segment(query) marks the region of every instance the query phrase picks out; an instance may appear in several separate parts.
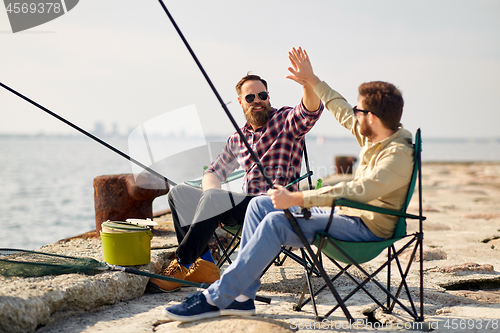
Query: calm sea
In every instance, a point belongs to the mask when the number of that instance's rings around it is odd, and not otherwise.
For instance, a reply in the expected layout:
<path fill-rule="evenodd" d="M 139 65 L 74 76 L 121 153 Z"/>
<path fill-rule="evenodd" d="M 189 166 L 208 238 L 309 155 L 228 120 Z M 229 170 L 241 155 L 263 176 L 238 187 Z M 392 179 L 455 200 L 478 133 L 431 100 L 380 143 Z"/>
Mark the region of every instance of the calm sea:
<path fill-rule="evenodd" d="M 92 140 L 82 136 L 55 137 L 39 136 L 28 137 L 0 136 L 0 179 L 1 183 L 0 198 L 0 248 L 16 248 L 36 250 L 41 246 L 72 236 L 95 229 L 93 181 L 96 176 L 108 174 L 131 173 L 132 169 L 129 161 Z M 434 140 L 430 139 L 423 142 L 423 161 L 500 161 L 500 140 Z M 314 178 L 326 176 L 334 170 L 334 155 L 358 155 L 360 149 L 352 139 L 327 139 L 310 137 L 307 143 L 311 167 L 315 174 Z M 210 160 L 210 154 L 200 154 L 194 150 L 190 155 L 177 154 L 166 159 L 170 162 L 159 166 L 163 168 L 160 172 L 177 183 L 200 176 L 203 162 L 198 160 L 203 158 Z M 126 138 L 106 138 L 107 142 L 128 155 L 128 143 Z M 169 207 L 165 196 L 155 199 L 153 210 L 158 211 Z M 161 143 L 165 146 L 176 146 L 188 150 L 190 144 L 169 138 L 169 143 Z"/>

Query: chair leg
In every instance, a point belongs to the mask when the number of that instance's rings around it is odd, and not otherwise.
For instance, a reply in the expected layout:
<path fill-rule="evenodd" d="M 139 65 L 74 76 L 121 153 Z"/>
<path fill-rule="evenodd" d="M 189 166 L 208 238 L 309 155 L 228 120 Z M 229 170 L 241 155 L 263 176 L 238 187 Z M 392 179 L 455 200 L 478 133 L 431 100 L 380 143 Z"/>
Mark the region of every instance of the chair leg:
<path fill-rule="evenodd" d="M 219 268 L 226 262 L 224 261 L 229 261 L 230 265 L 231 263 L 231 261 L 225 247 L 224 246 L 216 233 L 214 233 L 214 236 L 217 243 L 219 247 L 223 253 L 222 257 L 219 260 L 217 264 L 217 265 Z"/>
<path fill-rule="evenodd" d="M 280 254 L 285 251 L 286 251 L 286 247 L 282 246 L 282 250 L 278 254 L 266 267 L 263 271 L 261 275 L 261 277 L 266 273 L 273 263 L 278 266 L 280 266 L 280 264 L 276 264 L 276 263 L 281 261 L 282 264 L 286 258 L 286 253 L 284 259 L 280 259 Z M 292 253 L 294 256 L 298 258 L 298 260 L 294 259 L 296 261 L 300 264 L 303 265 L 302 260 L 301 258 Z"/>
<path fill-rule="evenodd" d="M 344 302 L 346 301 L 360 289 L 364 291 L 376 304 L 382 308 L 386 307 L 379 301 L 369 292 L 364 287 L 367 283 L 371 281 L 377 273 L 374 273 L 370 275 L 366 272 L 367 277 L 364 281 L 360 282 L 355 278 L 348 272 L 348 268 L 352 266 L 352 264 L 350 264 L 345 267 L 343 267 L 336 262 L 332 261 L 337 267 L 341 269 L 343 274 L 344 274 L 352 280 L 357 286 L 353 291 L 345 297 Z"/>
<path fill-rule="evenodd" d="M 390 293 L 391 283 L 391 264 L 388 264 L 387 267 L 387 288 Z M 392 312 L 392 308 L 390 306 L 390 300 L 391 302 L 389 295 L 387 295 L 387 309 L 390 309 Z M 392 247 L 388 247 L 388 258 L 387 256 L 389 263 L 392 259 L 391 258 L 391 251 Z"/>
<path fill-rule="evenodd" d="M 261 277 L 264 275 L 273 263 L 277 266 L 281 266 L 281 265 L 287 257 L 288 257 L 295 261 L 301 265 L 303 266 L 304 262 L 302 258 L 296 255 L 295 253 L 291 252 L 291 248 L 287 249 L 286 247 L 282 246 L 282 250 L 281 251 L 266 267 L 261 275 Z M 306 267 L 311 267 L 313 268 L 313 272 L 316 276 L 320 276 L 320 275 L 319 271 L 315 268 L 312 261 L 309 256 L 305 252 L 305 263 Z M 282 252 L 284 254 L 284 258 L 280 260 L 280 256 Z"/>
<path fill-rule="evenodd" d="M 297 222 L 296 218 L 294 217 L 288 209 L 283 209 L 284 212 L 294 231 L 299 238 L 303 246 L 313 261 L 313 265 L 319 270 L 320 274 L 323 279 L 327 284 L 335 299 L 340 305 L 343 312 L 350 324 L 355 322 L 352 316 L 340 297 L 336 289 L 333 285 L 324 269 L 320 264 L 316 256 L 309 243 Z M 322 239 L 319 247 L 318 247 L 321 252 L 321 245 L 325 241 Z"/>
<path fill-rule="evenodd" d="M 275 258 L 274 262 L 276 266 L 282 266 L 287 257 L 287 255 L 284 250 L 286 249 L 283 245 L 282 250 L 282 251 L 284 254 L 283 258 L 280 258 L 280 255 L 281 253 Z M 288 251 L 291 251 L 292 247 L 290 247 L 289 246 Z"/>
<path fill-rule="evenodd" d="M 228 261 L 230 265 L 232 262 L 230 258 L 230 257 L 234 252 L 239 245 L 240 241 L 239 234 L 241 227 L 236 234 L 235 234 L 230 233 L 233 237 L 227 248 L 227 249 L 230 249 L 229 253 L 224 246 L 223 245 L 216 233 L 214 233 L 214 236 L 219 246 L 223 253 L 223 255 L 219 260 L 217 264 L 219 268 L 227 261 Z"/>
<path fill-rule="evenodd" d="M 399 259 L 396 255 L 395 260 L 402 280 L 395 295 L 396 298 L 398 298 L 400 294 L 403 287 L 404 286 L 406 292 L 414 313 L 417 314 L 417 311 L 415 306 L 407 284 L 406 282 L 406 278 L 410 270 L 413 261 L 415 257 L 416 251 L 419 247 L 419 242 L 417 242 L 413 251 L 410 257 L 408 264 L 404 273 L 403 272 Z M 394 301 L 390 306 L 388 310 L 392 311 L 395 305 Z M 394 247 L 393 249 L 394 253 L 396 252 Z"/>
<path fill-rule="evenodd" d="M 228 253 L 227 251 L 227 261 L 228 261 L 230 265 L 232 262 L 230 259 L 230 257 L 236 250 L 239 246 L 240 242 L 239 238 L 236 243 L 233 245 L 229 244 L 231 245 L 227 248 L 231 247 L 231 249 Z M 226 260 L 225 258 L 220 264 L 219 268 L 223 265 Z"/>
<path fill-rule="evenodd" d="M 333 281 L 342 274 L 342 272 L 338 273 L 334 279 L 330 280 L 323 266 L 322 267 L 321 249 L 325 239 L 322 239 L 318 248 L 316 257 L 310 246 L 306 247 L 307 251 L 309 252 L 313 262 L 311 269 L 306 276 L 309 278 L 313 271 L 314 266 L 318 270 L 321 276 L 325 282 L 325 286 L 321 289 L 314 293 L 310 284 L 310 289 L 311 297 L 302 304 L 298 304 L 295 308 L 299 310 L 306 304 L 311 300 L 312 300 L 315 309 L 316 317 L 316 321 L 321 321 L 325 318 L 328 317 L 331 312 L 324 316 L 320 317 L 317 313 L 314 297 L 327 287 L 331 292 L 337 302 L 336 308 L 340 307 L 349 323 L 354 323 L 354 319 L 347 308 L 344 302 L 341 298 L 336 289 L 333 285 Z M 303 297 L 301 297 L 300 302 L 302 302 Z M 300 250 L 304 251 L 303 249 Z"/>
<path fill-rule="evenodd" d="M 319 263 L 315 263 L 322 277 L 325 281 L 329 289 L 332 293 L 338 305 L 342 310 L 349 323 L 354 323 L 354 320 L 352 316 L 346 306 L 344 301 L 341 298 L 333 284 L 330 280 L 326 272 L 323 267 L 318 266 Z M 317 320 L 323 319 L 321 318 L 317 318 Z"/>
<path fill-rule="evenodd" d="M 295 312 L 296 311 L 300 311 L 305 303 L 302 306 L 302 302 L 303 300 L 307 289 L 308 287 L 309 291 L 310 295 L 311 295 L 310 300 L 312 300 L 314 310 L 316 318 L 320 318 L 319 317 L 316 304 L 314 298 L 314 291 L 312 285 L 311 278 L 314 268 L 312 265 L 309 270 L 306 261 L 306 255 L 305 251 L 301 248 L 301 252 L 303 260 L 303 265 L 305 273 L 306 278 L 306 282 L 304 285 L 303 290 L 298 302 L 297 303 L 294 307 Z"/>
<path fill-rule="evenodd" d="M 283 246 L 281 252 L 285 254 L 285 256 L 281 261 L 281 265 L 287 257 L 302 265 L 305 263 L 308 267 L 312 267 L 313 265 L 311 258 L 304 251 L 305 261 L 304 263 L 303 258 L 300 257 L 291 251 L 292 248 L 290 246 L 288 249 L 284 247 Z M 313 271 L 313 272 L 316 276 L 320 276 L 319 272 L 315 267 Z"/>
<path fill-rule="evenodd" d="M 301 248 L 301 252 L 303 260 L 303 266 L 305 273 L 306 281 L 303 288 L 301 295 L 297 303 L 295 304 L 294 309 L 296 311 L 301 311 L 302 307 L 308 303 L 309 301 L 313 300 L 316 316 L 318 315 L 316 309 L 314 298 L 317 294 L 325 288 L 326 288 L 326 284 L 315 294 L 312 290 L 310 280 L 311 274 L 313 270 L 313 268 L 311 265 L 311 269 L 309 272 L 305 257 L 306 255 L 305 251 Z M 303 303 L 302 303 L 304 299 L 307 288 L 308 284 L 309 285 L 310 297 Z M 316 255 L 321 254 L 320 250 Z M 319 260 L 320 264 L 322 264 L 322 260 Z"/>
<path fill-rule="evenodd" d="M 372 278 L 377 275 L 386 266 L 391 264 L 391 260 L 386 261 L 383 265 L 372 274 L 370 274 L 365 270 L 340 248 L 336 244 L 329 242 L 332 245 L 345 257 L 351 261 L 354 266 L 364 274 L 367 278 L 360 285 L 358 281 L 358 286 L 347 296 L 342 300 L 342 304 L 346 301 L 367 283 L 371 280 L 375 284 L 389 297 L 400 306 L 409 314 L 416 320 L 419 318 L 415 311 L 414 313 L 404 305 L 381 284 L 376 280 Z M 414 238 L 406 244 L 395 254 L 395 258 L 410 245 L 417 239 Z M 381 303 L 376 300 L 373 296 L 364 289 L 363 289 L 377 304 L 383 308 L 386 308 Z M 329 312 L 329 313 L 333 312 L 337 307 L 336 307 Z"/>
<path fill-rule="evenodd" d="M 313 297 L 315 297 L 328 287 L 326 283 L 324 285 L 315 292 L 314 293 Z M 309 297 L 301 304 L 297 304 L 300 306 L 297 311 L 300 311 L 302 308 L 304 306 L 310 302 L 311 301 L 311 297 Z M 330 280 L 332 283 L 344 273 L 343 271 L 342 271 L 338 273 L 331 279 Z M 348 265 L 349 268 L 352 265 Z M 306 286 L 305 284 L 304 289 Z"/>
<path fill-rule="evenodd" d="M 307 288 L 308 284 L 309 283 L 305 282 L 303 287 L 302 292 L 299 298 L 299 299 L 295 305 L 294 304 L 293 310 L 296 311 L 301 311 L 302 307 L 307 303 L 302 304 L 302 303 L 304 299 L 306 291 L 307 293 Z"/>
<path fill-rule="evenodd" d="M 423 322 L 424 320 L 424 291 L 423 270 L 423 234 L 421 233 L 421 229 L 420 232 L 418 236 L 418 243 L 420 247 L 420 258 L 421 258 L 419 267 L 420 271 L 419 270 L 420 280 L 420 316 L 418 320 L 416 321 L 420 321 Z"/>

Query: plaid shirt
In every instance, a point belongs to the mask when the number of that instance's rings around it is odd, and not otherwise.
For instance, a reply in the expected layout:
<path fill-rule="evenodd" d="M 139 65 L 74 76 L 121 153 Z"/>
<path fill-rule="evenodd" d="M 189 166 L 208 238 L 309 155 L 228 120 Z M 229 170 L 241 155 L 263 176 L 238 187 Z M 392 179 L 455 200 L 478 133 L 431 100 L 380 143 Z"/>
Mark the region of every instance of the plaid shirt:
<path fill-rule="evenodd" d="M 313 126 L 319 118 L 324 108 L 322 103 L 316 112 L 307 112 L 302 103 L 294 107 L 284 107 L 272 110 L 269 121 L 261 128 L 254 131 L 252 127 L 247 123 L 240 129 L 257 155 L 267 174 L 274 184 L 285 186 L 300 176 L 302 155 L 305 135 Z M 237 132 L 228 138 L 226 145 L 207 171 L 215 174 L 219 180 L 223 181 L 232 172 L 240 166 L 246 172 L 243 183 L 243 192 L 253 194 L 264 194 L 270 188 Z M 298 183 L 288 189 L 294 191 L 298 190 Z"/>

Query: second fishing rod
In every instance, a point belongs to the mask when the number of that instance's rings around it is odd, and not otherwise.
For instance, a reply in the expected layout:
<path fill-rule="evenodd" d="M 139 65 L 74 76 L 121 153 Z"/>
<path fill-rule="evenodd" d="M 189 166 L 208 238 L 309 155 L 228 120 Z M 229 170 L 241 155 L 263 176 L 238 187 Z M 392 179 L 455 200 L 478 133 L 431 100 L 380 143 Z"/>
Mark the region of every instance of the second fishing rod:
<path fill-rule="evenodd" d="M 45 107 L 35 101 L 12 88 L 1 82 L 0 81 L 0 86 L 19 97 L 40 109 L 44 111 L 55 118 L 61 121 L 85 135 L 90 138 L 99 143 L 135 164 L 164 181 L 168 183 L 170 186 L 174 186 L 177 184 L 161 174 L 121 151 L 104 141 L 78 126 Z"/>

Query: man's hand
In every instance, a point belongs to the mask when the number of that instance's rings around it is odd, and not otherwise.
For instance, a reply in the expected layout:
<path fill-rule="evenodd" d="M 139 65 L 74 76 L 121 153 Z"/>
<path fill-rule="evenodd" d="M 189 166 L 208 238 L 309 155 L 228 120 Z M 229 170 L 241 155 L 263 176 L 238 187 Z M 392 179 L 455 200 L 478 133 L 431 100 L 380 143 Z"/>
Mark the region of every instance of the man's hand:
<path fill-rule="evenodd" d="M 285 209 L 289 208 L 293 206 L 303 206 L 303 198 L 301 192 L 290 192 L 283 187 L 284 186 L 276 185 L 274 189 L 269 189 L 267 193 L 270 196 L 274 206 L 277 209 Z"/>
<path fill-rule="evenodd" d="M 202 182 L 202 190 L 204 191 L 212 188 L 216 188 L 220 189 L 221 187 L 221 182 L 213 173 L 209 172 L 207 172 L 206 174 L 205 172 Z"/>
<path fill-rule="evenodd" d="M 285 77 L 291 79 L 304 86 L 309 85 L 312 89 L 318 83 L 320 82 L 320 79 L 314 74 L 311 63 L 308 56 L 306 51 L 300 47 L 297 49 L 293 48 L 289 53 L 289 58 L 292 64 L 293 68 L 289 66 L 288 70 L 293 74 Z"/>
<path fill-rule="evenodd" d="M 292 74 L 285 77 L 297 82 L 303 86 L 304 92 L 302 102 L 307 111 L 314 112 L 320 107 L 320 98 L 315 93 L 313 87 L 320 82 L 319 78 L 314 75 L 307 53 L 299 47 L 298 49 L 293 48 L 289 53 L 289 58 L 293 67 L 289 67 L 288 69 Z"/>

